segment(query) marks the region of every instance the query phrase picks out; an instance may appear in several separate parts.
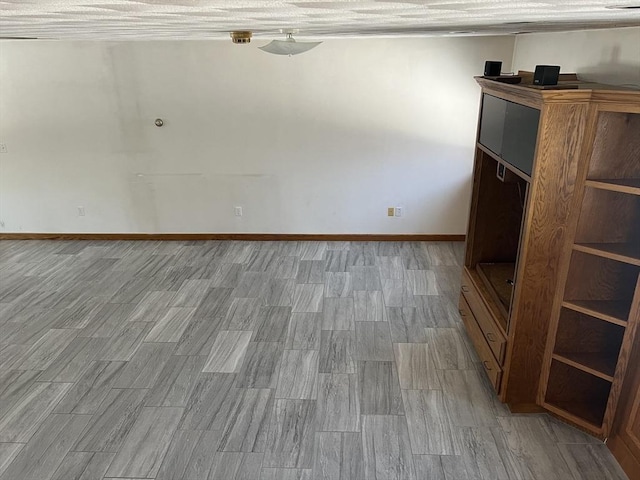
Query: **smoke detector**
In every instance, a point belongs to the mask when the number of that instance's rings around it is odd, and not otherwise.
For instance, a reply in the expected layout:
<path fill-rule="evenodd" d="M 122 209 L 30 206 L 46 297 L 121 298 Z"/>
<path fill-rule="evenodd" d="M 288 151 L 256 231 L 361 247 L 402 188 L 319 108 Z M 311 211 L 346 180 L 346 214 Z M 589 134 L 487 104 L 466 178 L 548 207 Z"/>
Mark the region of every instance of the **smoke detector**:
<path fill-rule="evenodd" d="M 234 31 L 229 34 L 234 44 L 246 44 L 250 43 L 252 35 L 252 31 Z"/>

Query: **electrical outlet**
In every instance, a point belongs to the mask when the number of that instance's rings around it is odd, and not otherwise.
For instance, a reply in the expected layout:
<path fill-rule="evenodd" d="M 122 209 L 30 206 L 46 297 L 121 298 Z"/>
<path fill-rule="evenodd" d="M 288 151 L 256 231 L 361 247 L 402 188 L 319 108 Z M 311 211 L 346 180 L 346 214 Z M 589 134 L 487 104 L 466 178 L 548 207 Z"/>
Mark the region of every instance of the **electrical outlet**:
<path fill-rule="evenodd" d="M 388 207 L 387 212 L 387 216 L 392 217 L 395 215 L 395 208 L 393 207 Z"/>
<path fill-rule="evenodd" d="M 4 143 L 0 143 L 0 153 L 6 153 L 8 152 L 7 147 L 8 146 Z"/>
<path fill-rule="evenodd" d="M 85 208 L 82 206 L 78 206 L 77 208 L 78 212 L 78 216 L 84 217 L 85 215 Z"/>
<path fill-rule="evenodd" d="M 402 207 L 395 207 L 395 211 L 394 213 L 395 217 L 402 217 Z"/>
<path fill-rule="evenodd" d="M 234 207 L 234 212 L 236 217 L 241 217 L 243 214 L 243 210 L 241 206 L 238 206 Z"/>

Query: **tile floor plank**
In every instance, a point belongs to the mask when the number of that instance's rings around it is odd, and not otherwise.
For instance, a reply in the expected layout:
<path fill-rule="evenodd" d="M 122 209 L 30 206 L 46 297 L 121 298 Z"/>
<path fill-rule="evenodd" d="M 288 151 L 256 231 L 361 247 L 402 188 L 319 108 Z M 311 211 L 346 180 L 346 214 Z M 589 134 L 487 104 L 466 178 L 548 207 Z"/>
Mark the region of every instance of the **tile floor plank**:
<path fill-rule="evenodd" d="M 314 443 L 316 427 L 316 400 L 295 400 L 281 399 L 276 401 L 270 424 L 263 466 L 267 468 L 288 468 L 311 469 L 313 465 Z"/>
<path fill-rule="evenodd" d="M 351 274 L 347 272 L 334 272 L 328 271 L 325 275 L 325 285 L 324 294 L 326 298 L 347 297 L 352 297 L 353 287 Z"/>
<path fill-rule="evenodd" d="M 26 352 L 24 361 L 16 368 L 22 370 L 46 370 L 75 338 L 78 333 L 75 329 L 50 329 Z"/>
<path fill-rule="evenodd" d="M 144 407 L 135 423 L 130 430 L 122 446 L 110 465 L 106 476 L 121 477 L 129 477 L 154 478 L 159 471 L 164 455 L 169 447 L 171 439 L 183 413 L 183 409 L 178 407 Z"/>
<path fill-rule="evenodd" d="M 355 325 L 354 321 L 355 315 L 354 302 L 353 298 L 324 298 L 322 330 L 355 330 Z"/>
<path fill-rule="evenodd" d="M 166 313 L 153 327 L 145 338 L 144 342 L 178 342 L 186 329 L 195 311 L 195 308 L 179 307 L 170 307 Z"/>
<path fill-rule="evenodd" d="M 202 371 L 207 372 L 232 373 L 237 373 L 241 366 L 247 349 L 253 333 L 250 331 L 220 331 L 217 336 L 205 365 Z"/>
<path fill-rule="evenodd" d="M 286 306 L 265 306 L 260 309 L 258 315 L 258 327 L 256 330 L 252 341 L 257 342 L 284 342 L 288 328 L 291 315 L 291 308 Z"/>
<path fill-rule="evenodd" d="M 0 421 L 0 442 L 23 443 L 28 442 L 59 401 L 74 384 L 68 383 L 34 383 L 20 400 L 16 402 Z"/>
<path fill-rule="evenodd" d="M 295 286 L 293 302 L 293 312 L 318 312 L 322 311 L 323 304 L 324 286 L 323 284 L 299 284 Z"/>
<path fill-rule="evenodd" d="M 303 399 L 317 399 L 317 382 L 319 358 L 318 350 L 284 350 L 282 358 L 276 392 L 276 398 Z"/>
<path fill-rule="evenodd" d="M 38 381 L 49 382 L 76 382 L 90 364 L 108 343 L 108 339 L 98 338 L 76 337 L 69 344 L 41 374 L 38 378 Z"/>
<path fill-rule="evenodd" d="M 504 433 L 506 440 L 506 444 L 517 466 L 517 470 L 521 472 L 525 478 L 543 478 L 547 480 L 559 480 L 572 478 L 572 474 L 570 469 L 559 450 L 554 440 L 553 432 L 543 418 L 535 416 L 515 416 L 513 417 L 499 417 L 498 421 Z"/>
<path fill-rule="evenodd" d="M 126 435 L 136 420 L 142 408 L 147 391 L 140 389 L 125 389 L 121 390 L 111 390 L 94 415 L 90 418 L 91 420 L 73 448 L 74 451 L 104 452 L 117 453 Z"/>
<path fill-rule="evenodd" d="M 72 387 L 59 402 L 55 408 L 54 413 L 94 414 L 97 410 L 110 391 L 115 380 L 120 374 L 126 362 L 111 362 L 97 361 L 91 363 L 88 369 L 78 381 L 74 383 Z"/>
<path fill-rule="evenodd" d="M 263 468 L 259 480 L 312 480 L 312 470 L 308 469 Z"/>
<path fill-rule="evenodd" d="M 400 387 L 402 389 L 418 390 L 423 389 L 441 389 L 441 384 L 432 357 L 429 352 L 429 345 L 421 343 L 395 343 L 394 346 L 395 359 L 398 371 Z"/>
<path fill-rule="evenodd" d="M 127 322 L 120 330 L 111 337 L 104 347 L 96 357 L 98 360 L 117 361 L 129 361 L 135 353 L 139 346 L 152 328 L 151 324 L 147 322 Z"/>
<path fill-rule="evenodd" d="M 355 331 L 330 331 L 322 330 L 321 335 L 320 348 L 319 373 L 356 373 L 355 350 Z"/>
<path fill-rule="evenodd" d="M 417 479 L 442 480 L 447 480 L 443 469 L 441 457 L 436 455 L 415 455 L 413 456 Z M 457 460 L 457 457 L 453 458 Z"/>
<path fill-rule="evenodd" d="M 427 331 L 428 331 L 426 323 L 424 319 L 419 313 L 416 308 L 411 308 L 389 307 L 386 310 L 391 333 L 391 338 L 394 343 L 425 343 L 429 340 Z"/>
<path fill-rule="evenodd" d="M 325 284 L 325 272 L 326 264 L 324 260 L 303 260 L 299 261 L 298 272 L 296 279 L 296 284 Z"/>
<path fill-rule="evenodd" d="M 0 477 L 0 480 L 50 480 L 57 469 L 61 464 L 78 437 L 91 418 L 86 415 L 51 414 L 45 421 L 31 440 L 25 445 Z"/>
<path fill-rule="evenodd" d="M 493 399 L 490 397 L 491 393 L 484 389 L 480 373 L 475 370 L 440 370 L 439 375 L 446 406 L 455 426 L 463 427 L 486 426 L 497 426 L 497 414 L 493 406 Z"/>
<path fill-rule="evenodd" d="M 184 478 L 192 456 L 201 438 L 206 432 L 202 430 L 177 430 L 174 435 L 157 475 L 155 480 L 181 480 Z"/>
<path fill-rule="evenodd" d="M 256 329 L 261 307 L 265 304 L 263 298 L 234 298 L 226 315 L 225 330 L 235 330 L 252 331 Z"/>
<path fill-rule="evenodd" d="M 366 480 L 417 480 L 406 423 L 404 416 L 390 415 L 363 415 L 362 424 L 363 452 L 363 459 L 365 476 Z"/>
<path fill-rule="evenodd" d="M 185 407 L 195 387 L 205 361 L 204 357 L 194 356 L 172 356 L 166 364 L 157 381 L 154 387 L 150 389 L 145 400 L 145 406 Z"/>
<path fill-rule="evenodd" d="M 400 415 L 404 414 L 404 410 L 397 372 L 394 362 L 364 361 L 358 361 L 358 378 L 360 407 L 362 415 Z"/>
<path fill-rule="evenodd" d="M 610 453 L 604 444 L 596 445 L 560 444 L 559 446 L 561 455 L 567 463 L 573 475 L 575 480 L 626 480 L 626 476 L 619 466 L 611 457 Z"/>
<path fill-rule="evenodd" d="M 473 361 L 466 348 L 457 329 L 453 328 L 427 328 L 428 344 L 433 347 L 432 350 L 434 357 L 436 368 L 442 370 L 469 370 L 474 369 Z"/>
<path fill-rule="evenodd" d="M 58 467 L 53 475 L 52 480 L 78 480 L 88 465 L 94 454 L 90 452 L 69 452 L 64 458 L 60 466 Z"/>
<path fill-rule="evenodd" d="M 25 444 L 19 443 L 0 443 L 0 477 L 2 474 L 11 463 L 18 454 Z"/>
<path fill-rule="evenodd" d="M 156 322 L 166 314 L 175 297 L 176 292 L 172 291 L 151 291 L 146 293 L 139 303 L 135 307 L 128 319 L 131 322 Z"/>
<path fill-rule="evenodd" d="M 236 374 L 208 373 L 201 373 L 186 406 L 180 425 L 180 429 L 189 430 L 222 430 L 228 418 L 229 413 L 238 394 L 233 387 L 236 379 Z"/>
<path fill-rule="evenodd" d="M 191 479 L 209 478 L 209 473 L 216 459 L 216 451 L 219 441 L 219 432 L 215 431 L 204 431 L 191 455 L 184 474 L 182 478 L 186 480 Z"/>
<path fill-rule="evenodd" d="M 360 431 L 360 404 L 357 374 L 320 374 L 319 379 L 317 408 L 318 412 L 318 430 L 323 431 L 351 431 L 355 432 Z"/>
<path fill-rule="evenodd" d="M 283 351 L 282 344 L 275 342 L 250 342 L 246 352 L 243 364 L 238 374 L 237 383 L 237 388 L 277 388 L 278 372 Z"/>
<path fill-rule="evenodd" d="M 285 345 L 285 349 L 306 350 L 319 350 L 320 346 L 320 341 L 322 321 L 322 313 L 292 313 L 288 329 Z"/>
<path fill-rule="evenodd" d="M 221 432 L 218 451 L 241 452 L 264 452 L 268 426 L 273 406 L 273 394 L 271 389 L 243 389 L 227 416 L 225 427 Z"/>
<path fill-rule="evenodd" d="M 386 322 L 387 320 L 386 310 L 384 306 L 382 291 L 354 291 L 354 318 L 356 322 L 362 321 L 379 322 L 383 321 Z"/>
<path fill-rule="evenodd" d="M 438 390 L 403 390 L 403 396 L 411 444 L 411 451 L 417 455 L 461 455 L 461 448 L 458 433 L 454 428 L 452 420 L 446 408 L 442 392 Z"/>
<path fill-rule="evenodd" d="M 169 360 L 175 347 L 174 343 L 143 343 L 138 349 L 129 362 L 127 362 L 121 373 L 114 383 L 112 388 L 153 388 L 165 365 Z"/>
<path fill-rule="evenodd" d="M 356 346 L 355 353 L 355 360 L 385 361 L 394 361 L 394 356 L 393 347 L 391 342 L 390 331 L 386 322 L 356 322 L 355 327 Z"/>

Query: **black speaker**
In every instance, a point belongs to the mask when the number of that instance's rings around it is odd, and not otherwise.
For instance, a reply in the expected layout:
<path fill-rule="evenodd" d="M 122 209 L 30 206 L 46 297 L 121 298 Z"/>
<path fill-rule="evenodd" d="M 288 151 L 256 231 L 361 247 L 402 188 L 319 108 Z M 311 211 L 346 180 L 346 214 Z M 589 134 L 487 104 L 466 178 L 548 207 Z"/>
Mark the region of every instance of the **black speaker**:
<path fill-rule="evenodd" d="M 485 63 L 484 72 L 484 76 L 500 76 L 502 63 L 501 61 L 486 61 Z"/>
<path fill-rule="evenodd" d="M 560 66 L 544 65 L 537 65 L 535 68 L 533 83 L 535 85 L 557 85 L 560 71 Z"/>

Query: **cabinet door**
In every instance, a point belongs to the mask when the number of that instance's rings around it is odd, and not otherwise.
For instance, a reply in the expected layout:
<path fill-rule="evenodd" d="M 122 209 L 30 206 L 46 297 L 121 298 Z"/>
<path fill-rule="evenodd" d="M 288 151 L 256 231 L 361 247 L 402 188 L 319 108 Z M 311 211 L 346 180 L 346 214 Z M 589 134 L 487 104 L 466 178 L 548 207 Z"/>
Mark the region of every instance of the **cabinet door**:
<path fill-rule="evenodd" d="M 628 367 L 627 376 L 623 386 L 620 398 L 620 407 L 614 425 L 613 432 L 608 441 L 608 446 L 631 480 L 640 480 L 640 343 L 636 340 L 633 346 Z M 635 305 L 632 309 L 632 315 L 640 315 L 640 309 L 638 299 L 640 292 L 636 291 Z"/>
<path fill-rule="evenodd" d="M 609 439 L 608 444 L 612 452 L 631 480 L 640 480 L 640 388 L 640 384 L 636 382 L 635 389 L 635 395 L 632 399 L 630 412 L 628 417 L 623 419 L 617 432 Z"/>

